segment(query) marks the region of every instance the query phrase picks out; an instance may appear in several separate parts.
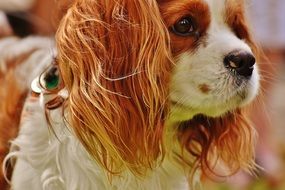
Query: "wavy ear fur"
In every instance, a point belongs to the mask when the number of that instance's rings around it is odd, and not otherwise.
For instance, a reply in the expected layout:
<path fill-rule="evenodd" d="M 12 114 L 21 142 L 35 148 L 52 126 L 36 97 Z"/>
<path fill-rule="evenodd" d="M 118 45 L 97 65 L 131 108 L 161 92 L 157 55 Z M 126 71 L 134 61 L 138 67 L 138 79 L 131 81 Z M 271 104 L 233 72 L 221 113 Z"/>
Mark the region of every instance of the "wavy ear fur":
<path fill-rule="evenodd" d="M 256 166 L 254 159 L 254 149 L 256 133 L 254 128 L 249 123 L 243 111 L 239 110 L 233 113 L 229 113 L 220 118 L 208 118 L 204 116 L 197 116 L 190 121 L 180 124 L 178 136 L 182 146 L 185 149 L 197 159 L 195 160 L 197 168 L 193 168 L 192 172 L 199 168 L 203 173 L 209 177 L 221 177 L 233 174 L 242 168 L 249 172 L 253 172 Z M 217 163 L 223 163 L 227 168 L 228 172 L 218 173 Z M 226 171 L 224 167 L 222 171 Z"/>
<path fill-rule="evenodd" d="M 146 168 L 153 167 L 158 158 L 163 155 L 162 134 L 164 122 L 167 112 L 167 104 L 168 84 L 171 68 L 169 57 L 168 37 L 162 21 L 156 0 L 140 1 L 118 0 L 76 0 L 68 11 L 62 21 L 56 36 L 57 45 L 59 53 L 58 61 L 65 85 L 70 94 L 67 104 L 67 118 L 71 127 L 92 157 L 98 161 L 107 169 L 112 172 L 121 172 L 125 167 L 136 173 L 143 173 Z"/>

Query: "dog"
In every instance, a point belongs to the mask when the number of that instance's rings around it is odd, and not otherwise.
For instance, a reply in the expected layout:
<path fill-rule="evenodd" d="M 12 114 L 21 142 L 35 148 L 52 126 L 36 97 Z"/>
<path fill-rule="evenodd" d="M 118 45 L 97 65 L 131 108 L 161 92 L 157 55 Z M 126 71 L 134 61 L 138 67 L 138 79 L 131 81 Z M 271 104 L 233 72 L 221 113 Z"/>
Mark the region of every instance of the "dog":
<path fill-rule="evenodd" d="M 139 0 L 135 1 L 123 0 L 74 0 L 61 21 L 55 37 L 55 45 L 52 49 L 50 44 L 37 42 L 35 44 L 45 44 L 45 47 L 36 47 L 40 50 L 45 49 L 41 60 L 34 58 L 15 65 L 12 70 L 21 71 L 27 78 L 14 74 L 14 94 L 31 83 L 31 90 L 25 98 L 25 104 L 20 106 L 22 113 L 19 122 L 20 128 L 17 137 L 12 141 L 11 150 L 4 162 L 4 173 L 12 163 L 11 188 L 15 190 L 36 189 L 141 189 L 156 190 L 193 189 L 201 183 L 201 176 L 212 176 L 229 175 L 240 169 L 252 172 L 256 166 L 254 156 L 255 131 L 245 113 L 246 107 L 257 96 L 259 87 L 258 61 L 258 50 L 249 31 L 244 12 L 246 2 L 238 0 Z M 9 68 L 4 60 L 1 67 Z M 5 119 L 12 115 L 1 113 Z M 32 37 L 27 40 L 34 42 Z M 3 121 L 2 126 L 8 126 Z M 0 111 L 5 113 L 5 108 Z"/>

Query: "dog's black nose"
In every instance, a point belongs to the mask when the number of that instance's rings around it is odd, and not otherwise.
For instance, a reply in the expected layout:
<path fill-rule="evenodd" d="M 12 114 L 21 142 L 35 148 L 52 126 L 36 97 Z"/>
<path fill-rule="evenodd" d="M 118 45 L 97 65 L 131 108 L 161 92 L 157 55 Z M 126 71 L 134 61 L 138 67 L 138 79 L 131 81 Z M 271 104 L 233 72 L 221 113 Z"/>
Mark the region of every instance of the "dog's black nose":
<path fill-rule="evenodd" d="M 250 53 L 248 52 L 241 51 L 237 52 L 233 52 L 227 55 L 224 60 L 225 67 L 231 69 L 235 70 L 237 74 L 238 74 L 245 77 L 250 77 L 252 74 L 254 68 L 253 67 L 256 61 L 254 56 Z"/>

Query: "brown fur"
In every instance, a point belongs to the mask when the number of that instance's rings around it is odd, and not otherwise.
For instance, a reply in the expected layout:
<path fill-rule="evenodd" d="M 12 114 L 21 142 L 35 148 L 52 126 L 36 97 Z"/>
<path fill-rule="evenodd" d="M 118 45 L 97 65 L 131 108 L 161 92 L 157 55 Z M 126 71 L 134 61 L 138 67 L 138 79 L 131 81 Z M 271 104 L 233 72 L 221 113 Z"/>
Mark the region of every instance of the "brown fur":
<path fill-rule="evenodd" d="M 167 35 L 154 0 L 153 3 L 142 1 L 105 1 L 97 1 L 81 0 L 75 2 L 63 20 L 57 34 L 57 43 L 59 51 L 58 60 L 64 82 L 70 93 L 70 97 L 67 104 L 71 115 L 69 119 L 78 137 L 91 155 L 108 170 L 114 172 L 119 172 L 126 167 L 137 173 L 144 173 L 145 169 L 152 168 L 163 151 L 161 144 L 163 128 L 167 107 L 166 97 L 168 93 L 167 86 L 171 65 L 168 59 Z"/>
<path fill-rule="evenodd" d="M 208 118 L 204 116 L 197 116 L 190 121 L 179 124 L 179 134 L 178 136 L 183 147 L 196 158 L 197 169 L 200 168 L 204 174 L 210 177 L 220 177 L 234 174 L 237 171 L 242 168 L 249 172 L 253 172 L 255 167 L 254 156 L 254 147 L 256 134 L 254 129 L 249 123 L 245 116 L 246 115 L 239 110 L 228 114 L 220 118 Z M 218 173 L 217 163 L 221 163 L 222 162 L 225 164 L 229 172 Z"/>
<path fill-rule="evenodd" d="M 207 29 L 208 29 L 211 19 L 208 5 L 204 2 L 200 0 L 196 0 L 192 1 L 183 0 L 177 1 L 172 0 L 168 1 L 164 1 L 160 3 L 160 10 L 166 26 L 168 28 L 184 16 L 188 15 L 194 18 L 198 26 L 199 30 L 198 30 L 200 38 L 204 36 Z M 189 50 L 193 50 L 197 45 L 197 39 L 194 37 L 189 37 L 185 38 L 185 37 L 178 36 L 170 32 L 171 42 L 172 54 L 175 56 L 181 53 Z M 191 10 L 191 15 L 188 14 Z"/>
<path fill-rule="evenodd" d="M 5 76 L 0 79 L 0 84 L 1 88 L 0 93 L 0 98 L 1 102 L 0 107 L 0 159 L 1 166 L 3 161 L 3 160 L 9 150 L 9 145 L 10 147 L 9 141 L 17 136 L 18 131 L 21 112 L 26 95 L 27 91 L 18 86 L 16 81 L 16 77 L 11 69 L 11 71 L 7 72 Z M 7 187 L 7 183 L 4 178 L 1 169 L 0 176 L 0 189 L 3 190 Z"/>
<path fill-rule="evenodd" d="M 173 57 L 182 52 L 194 49 L 195 45 L 194 39 L 189 39 L 189 43 L 170 34 L 168 28 L 183 14 L 176 9 L 175 1 L 160 1 L 159 6 L 155 0 L 148 1 L 108 0 L 75 0 L 68 10 L 60 25 L 56 36 L 56 40 L 59 53 L 57 60 L 65 86 L 70 94 L 69 98 L 65 103 L 69 116 L 67 120 L 79 139 L 91 156 L 112 173 L 118 173 L 127 168 L 139 175 L 144 175 L 146 170 L 154 168 L 164 157 L 166 150 L 163 140 L 163 133 L 165 129 L 165 121 L 169 114 L 168 91 L 168 84 L 172 68 Z M 229 168 L 233 172 L 240 168 L 251 169 L 254 165 L 254 157 L 253 150 L 255 133 L 254 129 L 250 127 L 243 110 L 236 110 L 219 118 L 207 118 L 203 116 L 197 116 L 190 121 L 184 122 L 178 125 L 177 137 L 186 152 L 185 156 L 192 155 L 196 158 L 196 165 L 207 175 L 215 174 L 215 159 L 221 159 Z M 235 5 L 229 3 L 230 9 L 227 22 L 240 37 L 246 39 L 255 50 L 254 44 L 247 29 L 242 6 L 235 12 Z M 182 6 L 185 11 L 193 6 L 198 9 L 192 15 L 200 19 L 201 35 L 205 33 L 210 22 L 208 7 L 199 1 L 192 1 Z M 2 129 L 10 122 L 17 125 L 19 120 L 11 120 L 14 113 L 18 112 L 16 106 L 23 94 L 19 93 L 14 101 L 6 99 L 0 114 L 8 113 L 5 107 L 13 107 L 10 116 L 4 116 L 7 120 L 6 125 L 0 125 Z M 1 91 L 3 97 L 7 98 L 7 91 Z M 5 145 L 8 138 L 3 137 Z M 13 88 L 18 89 L 14 84 L 10 84 Z M 194 167 L 192 171 L 198 169 Z"/>
<path fill-rule="evenodd" d="M 45 35 L 49 35 L 54 34 L 58 27 L 58 25 L 61 19 L 66 12 L 69 6 L 73 0 L 35 0 L 35 3 L 33 7 L 29 10 L 29 14 L 35 18 L 37 20 L 31 20 L 33 23 L 33 32 L 36 34 Z"/>

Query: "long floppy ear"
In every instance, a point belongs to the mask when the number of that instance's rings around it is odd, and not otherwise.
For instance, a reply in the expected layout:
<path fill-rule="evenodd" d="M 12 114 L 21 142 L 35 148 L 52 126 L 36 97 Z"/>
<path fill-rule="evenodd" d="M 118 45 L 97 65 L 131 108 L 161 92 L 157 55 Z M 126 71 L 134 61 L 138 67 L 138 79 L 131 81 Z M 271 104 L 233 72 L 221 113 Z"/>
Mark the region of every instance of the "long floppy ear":
<path fill-rule="evenodd" d="M 56 36 L 57 45 L 59 53 L 58 60 L 62 76 L 67 89 L 70 94 L 67 104 L 68 119 L 75 133 L 90 154 L 106 168 L 112 172 L 119 172 L 126 167 L 137 173 L 141 173 L 147 168 L 153 167 L 154 161 L 163 154 L 162 135 L 164 120 L 167 113 L 167 105 L 168 83 L 171 67 L 169 56 L 168 37 L 159 13 L 158 6 L 156 0 L 140 1 L 118 0 L 76 0 L 70 8 L 62 21 Z"/>
<path fill-rule="evenodd" d="M 254 148 L 256 136 L 255 129 L 250 125 L 245 112 L 241 110 L 237 110 L 237 111 L 229 113 L 219 118 L 208 118 L 204 116 L 197 116 L 190 121 L 180 124 L 178 136 L 182 147 L 188 151 L 191 155 L 195 157 L 195 164 L 197 167 L 192 168 L 191 176 L 195 171 L 196 169 L 200 168 L 203 173 L 209 177 L 224 177 L 228 175 L 232 175 L 240 169 L 243 169 L 249 172 L 253 172 L 256 166 L 254 159 Z M 227 167 L 227 172 L 219 173 L 216 163 L 222 163 Z"/>

